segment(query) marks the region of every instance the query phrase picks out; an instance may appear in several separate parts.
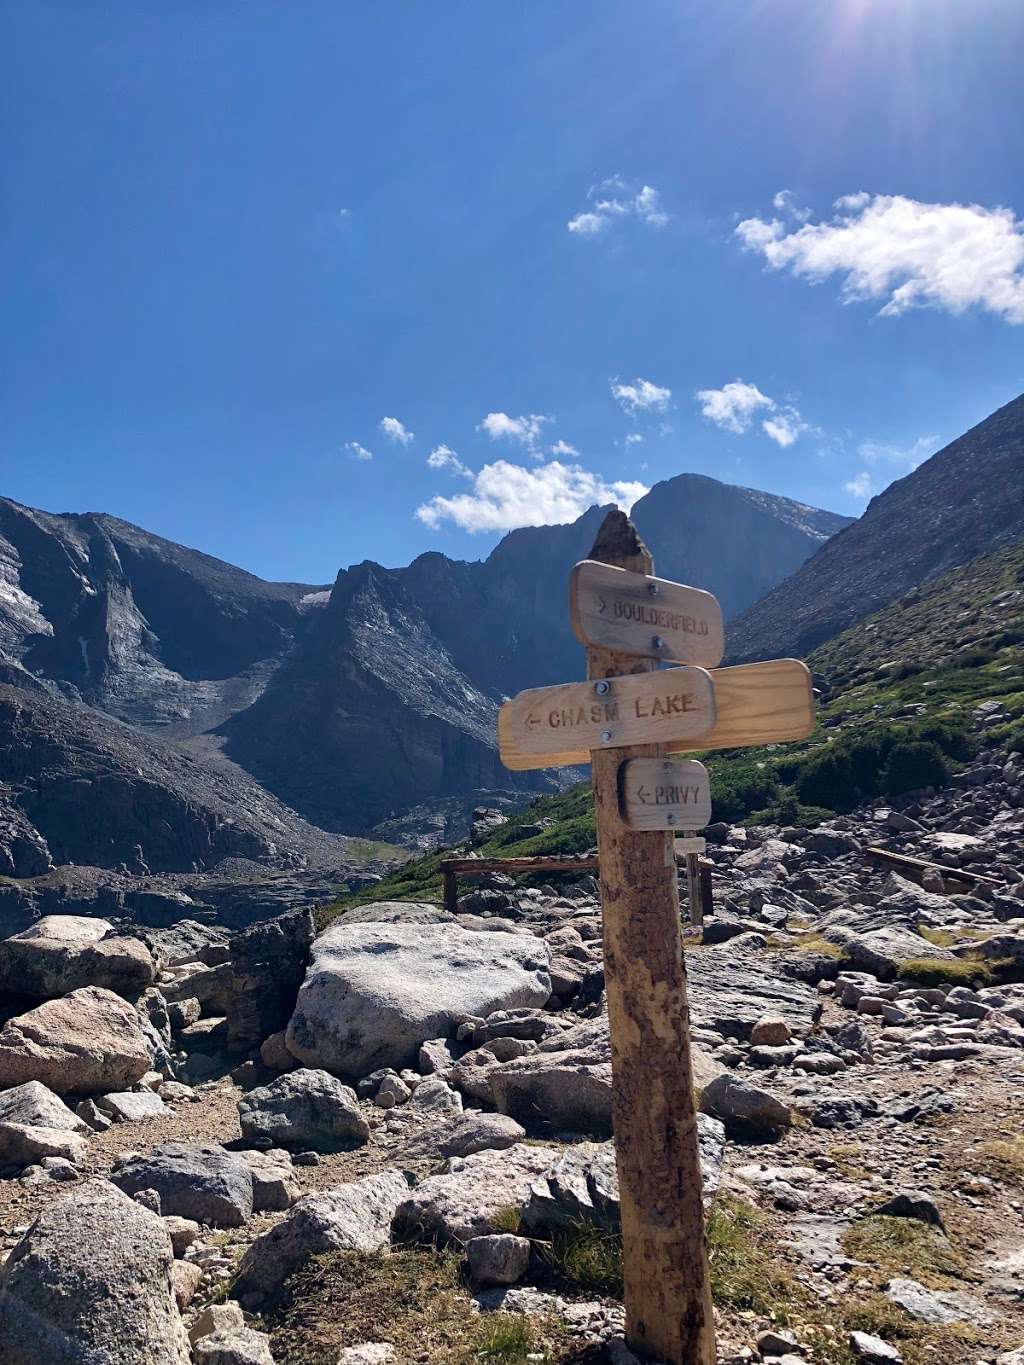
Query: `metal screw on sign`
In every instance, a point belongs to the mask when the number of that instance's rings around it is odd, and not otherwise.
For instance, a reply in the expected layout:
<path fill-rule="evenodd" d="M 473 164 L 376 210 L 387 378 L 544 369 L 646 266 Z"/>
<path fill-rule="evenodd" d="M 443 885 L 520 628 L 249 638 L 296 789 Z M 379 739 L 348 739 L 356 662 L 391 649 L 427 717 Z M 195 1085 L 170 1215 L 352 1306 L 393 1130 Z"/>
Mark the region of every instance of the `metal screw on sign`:
<path fill-rule="evenodd" d="M 597 695 L 606 695 L 610 690 L 610 685 L 606 680 L 602 680 L 595 683 L 594 690 Z"/>
<path fill-rule="evenodd" d="M 601 739 L 603 743 L 610 743 L 613 737 L 613 731 L 604 731 L 601 735 Z"/>
<path fill-rule="evenodd" d="M 652 644 L 655 649 L 660 650 L 664 648 L 665 643 L 662 637 L 657 635 L 653 637 Z"/>

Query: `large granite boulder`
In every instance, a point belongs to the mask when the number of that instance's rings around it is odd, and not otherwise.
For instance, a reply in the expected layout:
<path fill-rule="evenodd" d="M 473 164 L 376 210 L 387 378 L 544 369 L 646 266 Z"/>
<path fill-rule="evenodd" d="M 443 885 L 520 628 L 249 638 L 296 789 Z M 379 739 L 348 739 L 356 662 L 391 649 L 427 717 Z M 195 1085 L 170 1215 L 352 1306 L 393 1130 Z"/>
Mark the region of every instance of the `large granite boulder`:
<path fill-rule="evenodd" d="M 47 915 L 20 933 L 0 942 L 0 991 L 42 1000 L 55 999 L 85 986 L 98 986 L 133 1000 L 154 980 L 155 966 L 149 950 L 139 939 L 114 935 L 111 924 L 102 919 L 71 915 Z"/>
<path fill-rule="evenodd" d="M 119 996 L 100 987 L 85 987 L 9 1020 L 0 1032 L 0 1089 L 17 1086 L 36 1079 L 58 1094 L 91 1094 L 130 1089 L 150 1068 L 150 1057 L 137 1011 Z"/>
<path fill-rule="evenodd" d="M 246 1094 L 239 1102 L 239 1115 L 243 1137 L 270 1139 L 283 1146 L 329 1151 L 347 1143 L 365 1143 L 369 1137 L 369 1125 L 360 1110 L 355 1092 L 324 1070 L 300 1068 Z"/>
<path fill-rule="evenodd" d="M 226 1228 L 241 1226 L 253 1213 L 253 1175 L 249 1165 L 242 1157 L 213 1144 L 185 1144 L 169 1142 L 158 1146 L 150 1153 L 131 1156 L 111 1174 L 111 1181 L 128 1194 L 150 1189 L 159 1193 L 162 1214 L 183 1217 L 211 1226 Z"/>
<path fill-rule="evenodd" d="M 311 1256 L 334 1250 L 349 1250 L 370 1253 L 387 1245 L 395 1211 L 408 1193 L 408 1182 L 400 1172 L 388 1170 L 300 1200 L 282 1220 L 252 1243 L 243 1256 L 235 1286 L 235 1293 L 272 1292 Z"/>
<path fill-rule="evenodd" d="M 160 1218 L 102 1180 L 82 1186 L 64 1200 L 45 1209 L 14 1248 L 0 1274 L 0 1357 L 5 1365 L 149 1365 L 190 1365 L 189 1340 L 175 1301 L 172 1279 L 173 1253 L 171 1239 Z"/>
<path fill-rule="evenodd" d="M 398 1208 L 395 1221 L 396 1229 L 424 1240 L 438 1240 L 464 1243 L 475 1237 L 506 1230 L 497 1222 L 511 1208 L 522 1209 L 529 1200 L 532 1186 L 552 1165 L 552 1149 L 521 1143 L 502 1150 L 483 1150 L 464 1158 L 452 1158 L 445 1173 L 429 1177 L 416 1186 Z"/>
<path fill-rule="evenodd" d="M 230 977 L 231 1000 L 227 1011 L 229 1052 L 245 1052 L 259 1046 L 269 1036 L 285 1027 L 293 1011 L 298 991 L 304 978 L 314 934 L 312 911 L 300 909 L 256 923 L 236 934 L 231 940 Z"/>
<path fill-rule="evenodd" d="M 61 1130 L 88 1136 L 91 1130 L 88 1125 L 77 1115 L 52 1091 L 38 1081 L 29 1081 L 12 1088 L 0 1091 L 0 1123 Z"/>
<path fill-rule="evenodd" d="M 457 1021 L 468 1014 L 483 1017 L 498 1009 L 544 1005 L 551 992 L 546 946 L 538 939 L 501 932 L 480 934 L 453 924 L 340 924 L 332 926 L 314 942 L 311 963 L 286 1034 L 287 1047 L 304 1065 L 323 1068 L 344 1077 L 360 1078 L 381 1067 L 403 1068 L 415 1065 L 421 1043 L 452 1033 Z"/>

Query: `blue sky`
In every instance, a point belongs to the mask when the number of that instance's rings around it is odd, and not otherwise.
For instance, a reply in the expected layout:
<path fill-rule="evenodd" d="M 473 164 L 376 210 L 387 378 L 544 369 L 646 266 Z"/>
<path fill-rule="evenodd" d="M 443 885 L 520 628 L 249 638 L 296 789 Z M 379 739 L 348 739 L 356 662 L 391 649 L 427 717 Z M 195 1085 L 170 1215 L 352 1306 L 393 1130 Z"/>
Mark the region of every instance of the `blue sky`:
<path fill-rule="evenodd" d="M 1016 0 L 585 0 L 386 0 L 188 0 L 2 0 L 0 82 L 3 308 L 1 493 L 50 510 L 105 510 L 272 578 L 322 582 L 363 557 L 401 564 L 427 548 L 476 559 L 512 524 L 557 519 L 689 469 L 854 514 L 869 495 L 1024 388 L 1024 7 Z"/>

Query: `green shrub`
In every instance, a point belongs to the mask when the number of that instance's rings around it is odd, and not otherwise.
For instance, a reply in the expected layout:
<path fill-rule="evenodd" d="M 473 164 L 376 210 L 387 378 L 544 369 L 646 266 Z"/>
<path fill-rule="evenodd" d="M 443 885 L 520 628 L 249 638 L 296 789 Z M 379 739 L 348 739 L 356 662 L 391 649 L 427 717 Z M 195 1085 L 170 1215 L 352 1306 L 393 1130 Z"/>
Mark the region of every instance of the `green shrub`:
<path fill-rule="evenodd" d="M 949 768 L 942 751 L 934 741 L 928 740 L 899 741 L 890 752 L 884 773 L 884 791 L 891 796 L 926 787 L 944 785 L 949 779 Z"/>
<path fill-rule="evenodd" d="M 833 744 L 808 761 L 795 784 L 796 793 L 801 803 L 825 807 L 834 810 L 848 809 L 857 803 L 858 791 L 854 782 L 849 753 L 846 747 L 840 744 Z"/>

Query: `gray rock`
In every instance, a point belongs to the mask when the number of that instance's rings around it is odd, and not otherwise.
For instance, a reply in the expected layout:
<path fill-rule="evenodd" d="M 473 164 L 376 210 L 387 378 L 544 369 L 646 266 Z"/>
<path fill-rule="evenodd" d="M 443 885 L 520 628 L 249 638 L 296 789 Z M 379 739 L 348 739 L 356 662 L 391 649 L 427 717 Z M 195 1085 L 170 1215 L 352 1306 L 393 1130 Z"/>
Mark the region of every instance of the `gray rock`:
<path fill-rule="evenodd" d="M 99 1096 L 95 1100 L 97 1108 L 115 1122 L 136 1122 L 164 1115 L 170 1112 L 160 1096 L 151 1090 L 113 1092 Z"/>
<path fill-rule="evenodd" d="M 80 1135 L 65 1128 L 55 1129 L 37 1125 L 33 1126 L 0 1122 L 0 1166 L 27 1166 L 47 1158 L 61 1158 L 74 1162 L 83 1158 L 87 1149 L 86 1140 Z"/>
<path fill-rule="evenodd" d="M 421 1045 L 418 1056 L 418 1070 L 425 1075 L 437 1074 L 446 1075 L 457 1062 L 465 1049 L 448 1038 L 429 1039 Z"/>
<path fill-rule="evenodd" d="M 912 930 L 895 923 L 887 927 L 864 933 L 857 933 L 845 928 L 833 927 L 825 931 L 826 938 L 842 947 L 850 961 L 860 968 L 873 974 L 881 980 L 890 980 L 897 976 L 902 963 L 912 959 L 931 958 L 951 961 L 955 955 L 947 949 L 938 947 Z"/>
<path fill-rule="evenodd" d="M 611 1132 L 611 1061 L 599 1060 L 597 1051 L 584 1049 L 527 1055 L 499 1065 L 488 1076 L 494 1102 L 499 1111 L 515 1118 L 530 1129 L 547 1126 L 603 1136 Z"/>
<path fill-rule="evenodd" d="M 395 1347 L 389 1343 L 366 1343 L 356 1346 L 343 1348 L 338 1358 L 337 1365 L 388 1365 L 395 1360 Z"/>
<path fill-rule="evenodd" d="M 112 1125 L 112 1120 L 100 1110 L 92 1099 L 84 1099 L 76 1107 L 76 1114 L 92 1131 L 99 1132 L 108 1131 Z"/>
<path fill-rule="evenodd" d="M 155 1189 L 160 1195 L 162 1212 L 188 1218 L 210 1226 L 227 1228 L 239 1226 L 251 1216 L 253 1209 L 253 1181 L 250 1168 L 241 1157 L 213 1144 L 188 1145 L 171 1142 L 159 1145 L 149 1154 L 132 1156 L 113 1172 L 110 1180 L 129 1195 L 141 1189 Z"/>
<path fill-rule="evenodd" d="M 0 1093 L 0 1124 L 15 1124 L 27 1127 L 43 1127 L 53 1130 L 64 1130 L 83 1135 L 89 1134 L 90 1126 L 71 1110 L 56 1094 L 38 1081 L 29 1081 Z"/>
<path fill-rule="evenodd" d="M 160 1220 L 102 1180 L 86 1184 L 57 1204 L 46 1207 L 12 1251 L 0 1275 L 0 1333 L 4 1365 L 43 1365 L 43 1361 L 106 1365 L 190 1365 L 189 1342 L 176 1305 L 172 1279 L 173 1255 L 171 1241 Z"/>
<path fill-rule="evenodd" d="M 360 1109 L 354 1092 L 326 1070 L 300 1068 L 280 1076 L 268 1085 L 252 1090 L 239 1101 L 239 1115 L 243 1137 L 266 1138 L 284 1147 L 332 1151 L 344 1144 L 365 1143 L 369 1136 L 369 1126 Z"/>
<path fill-rule="evenodd" d="M 519 1143 L 502 1151 L 481 1151 L 464 1158 L 451 1158 L 447 1173 L 429 1177 L 418 1185 L 399 1206 L 395 1221 L 395 1228 L 422 1240 L 438 1239 L 466 1243 L 472 1238 L 500 1231 L 492 1221 L 510 1208 L 524 1208 L 529 1199 L 532 1185 L 551 1165 L 551 1150 Z"/>
<path fill-rule="evenodd" d="M 700 1106 L 704 1113 L 722 1121 L 727 1132 L 739 1135 L 775 1135 L 789 1127 L 793 1118 L 789 1106 L 767 1091 L 753 1085 L 729 1072 L 724 1072 L 702 1088 Z"/>
<path fill-rule="evenodd" d="M 46 915 L 24 931 L 0 942 L 0 990 L 39 1000 L 55 999 L 86 986 L 102 987 L 134 1001 L 156 976 L 154 962 L 146 945 L 138 939 L 114 935 L 111 924 L 102 919 L 70 915 Z"/>
<path fill-rule="evenodd" d="M 510 1234 L 494 1234 L 471 1238 L 466 1245 L 466 1254 L 470 1275 L 477 1285 L 512 1285 L 522 1278 L 528 1268 L 531 1252 L 530 1239 Z"/>
<path fill-rule="evenodd" d="M 898 1350 L 880 1338 L 860 1331 L 854 1331 L 849 1334 L 849 1345 L 856 1358 L 868 1365 L 901 1365 L 902 1357 Z"/>
<path fill-rule="evenodd" d="M 932 1325 L 946 1325 L 957 1321 L 981 1324 L 991 1321 L 989 1312 L 980 1301 L 962 1292 L 931 1290 L 910 1278 L 894 1278 L 885 1285 L 884 1290 L 887 1298 L 915 1318 Z"/>
<path fill-rule="evenodd" d="M 85 987 L 9 1020 L 0 1032 L 0 1090 L 36 1079 L 58 1094 L 86 1095 L 129 1088 L 150 1069 L 150 1058 L 137 1012 L 117 994 L 98 987 Z"/>
<path fill-rule="evenodd" d="M 471 1111 L 450 1123 L 418 1133 L 403 1146 L 397 1155 L 397 1160 L 405 1162 L 427 1160 L 439 1161 L 452 1157 L 465 1157 L 484 1150 L 503 1150 L 515 1145 L 526 1137 L 526 1130 L 513 1119 L 505 1115 Z"/>
<path fill-rule="evenodd" d="M 235 1288 L 238 1293 L 272 1292 L 311 1256 L 334 1250 L 374 1252 L 387 1244 L 395 1211 L 408 1194 L 408 1184 L 404 1176 L 395 1171 L 385 1171 L 300 1200 L 284 1219 L 250 1245 L 242 1259 Z"/>
<path fill-rule="evenodd" d="M 225 1328 L 199 1338 L 193 1345 L 193 1360 L 196 1365 L 274 1365 L 274 1359 L 270 1347 L 270 1337 L 243 1325 L 239 1327 Z"/>
<path fill-rule="evenodd" d="M 218 1332 L 225 1332 L 245 1325 L 243 1310 L 237 1303 L 229 1301 L 224 1303 L 213 1303 L 204 1308 L 198 1315 L 189 1332 L 190 1341 L 195 1342 L 200 1338 Z"/>
<path fill-rule="evenodd" d="M 347 924 L 344 920 L 329 927 L 313 944 L 313 961 L 302 986 L 287 1033 L 287 1046 L 300 1061 L 345 1076 L 360 1077 L 383 1065 L 399 1069 L 414 1064 L 424 1041 L 454 1032 L 457 1021 L 469 1013 L 484 1016 L 497 1009 L 545 1004 L 550 994 L 546 946 L 534 937 L 502 933 L 477 934 L 453 924 Z"/>
<path fill-rule="evenodd" d="M 176 1215 L 167 1215 L 161 1219 L 170 1237 L 175 1257 L 179 1258 L 183 1257 L 188 1248 L 198 1239 L 201 1230 L 199 1224 L 193 1220 L 180 1217 Z"/>
<path fill-rule="evenodd" d="M 462 1096 L 437 1076 L 425 1080 L 415 1088 L 407 1105 L 413 1111 L 437 1116 L 462 1114 L 463 1110 Z"/>
<path fill-rule="evenodd" d="M 300 1186 L 287 1151 L 278 1148 L 265 1151 L 245 1151 L 240 1154 L 250 1169 L 252 1175 L 254 1212 L 275 1211 L 284 1211 L 292 1207 L 300 1195 Z"/>
<path fill-rule="evenodd" d="M 940 1211 L 934 1200 L 927 1194 L 917 1191 L 898 1191 L 872 1212 L 875 1214 L 914 1219 L 944 1230 L 944 1222 Z"/>
<path fill-rule="evenodd" d="M 615 1229 L 620 1223 L 619 1190 L 613 1142 L 603 1143 L 579 1143 L 566 1148 L 543 1175 L 532 1184 L 528 1200 L 523 1209 L 522 1223 L 532 1234 L 544 1236 L 558 1230 L 586 1224 Z M 697 1118 L 704 1209 L 710 1208 L 720 1183 L 725 1145 L 725 1131 L 721 1122 L 700 1113 Z"/>

